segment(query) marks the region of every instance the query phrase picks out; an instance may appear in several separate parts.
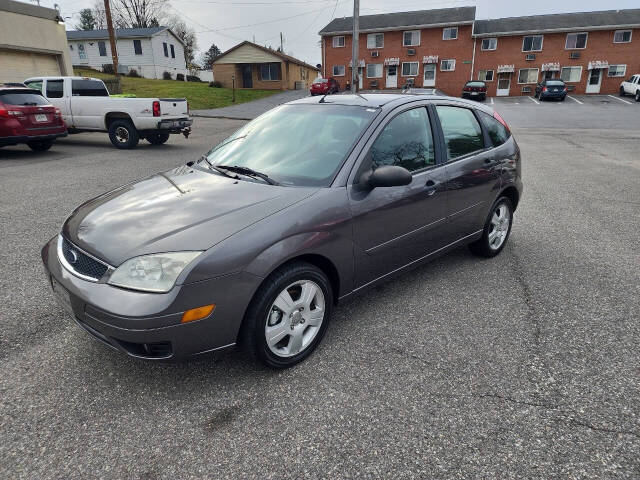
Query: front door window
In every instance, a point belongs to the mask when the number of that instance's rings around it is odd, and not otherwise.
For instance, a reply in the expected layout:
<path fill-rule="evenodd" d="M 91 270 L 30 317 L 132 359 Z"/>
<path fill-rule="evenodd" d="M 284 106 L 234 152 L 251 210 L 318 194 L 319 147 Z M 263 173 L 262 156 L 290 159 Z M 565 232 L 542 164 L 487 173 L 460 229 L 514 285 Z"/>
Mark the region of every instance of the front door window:
<path fill-rule="evenodd" d="M 87 59 L 86 48 L 85 50 L 85 45 L 81 43 L 82 44 L 78 44 L 78 54 L 80 59 Z"/>

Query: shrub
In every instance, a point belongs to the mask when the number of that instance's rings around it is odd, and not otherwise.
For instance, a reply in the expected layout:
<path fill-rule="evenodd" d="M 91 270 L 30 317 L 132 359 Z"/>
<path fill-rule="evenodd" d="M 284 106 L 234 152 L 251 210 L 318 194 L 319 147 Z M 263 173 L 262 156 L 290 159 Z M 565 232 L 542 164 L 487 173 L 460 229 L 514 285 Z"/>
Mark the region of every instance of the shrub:
<path fill-rule="evenodd" d="M 209 82 L 209 87 L 222 88 L 222 85 L 220 81 L 212 81 L 214 82 Z"/>
<path fill-rule="evenodd" d="M 130 69 L 130 70 L 127 75 L 129 77 L 140 78 L 140 76 L 136 69 Z"/>
<path fill-rule="evenodd" d="M 185 78 L 184 74 L 180 73 L 177 73 L 176 76 L 176 80 L 179 81 L 184 81 L 185 79 Z"/>
<path fill-rule="evenodd" d="M 188 82 L 202 82 L 202 81 L 198 76 L 192 75 L 187 75 L 186 78 Z"/>
<path fill-rule="evenodd" d="M 163 74 L 163 79 L 166 80 L 172 80 L 172 76 L 170 72 L 166 71 L 164 71 Z"/>
<path fill-rule="evenodd" d="M 114 74 L 114 71 L 113 64 L 103 64 L 102 67 L 102 72 L 106 74 Z"/>

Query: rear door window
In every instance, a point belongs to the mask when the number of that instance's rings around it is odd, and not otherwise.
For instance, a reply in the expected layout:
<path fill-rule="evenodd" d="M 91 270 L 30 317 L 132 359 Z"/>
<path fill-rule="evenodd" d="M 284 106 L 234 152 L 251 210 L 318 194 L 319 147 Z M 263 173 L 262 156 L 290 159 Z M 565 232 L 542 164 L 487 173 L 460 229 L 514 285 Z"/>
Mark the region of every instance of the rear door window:
<path fill-rule="evenodd" d="M 64 82 L 61 78 L 60 80 L 47 80 L 46 85 L 46 96 L 49 98 L 62 98 L 64 94 L 63 88 Z"/>
<path fill-rule="evenodd" d="M 101 81 L 93 80 L 87 80 L 84 79 L 80 80 L 72 80 L 72 96 L 90 96 L 94 97 L 98 96 L 101 97 L 105 96 L 109 96 L 107 89 Z"/>
<path fill-rule="evenodd" d="M 509 131 L 498 121 L 493 117 L 483 112 L 478 111 L 479 117 L 487 132 L 491 140 L 494 147 L 504 144 L 508 139 L 510 135 Z"/>
<path fill-rule="evenodd" d="M 2 91 L 0 94 L 0 103 L 7 105 L 22 106 L 27 106 L 48 105 L 49 103 L 43 96 L 36 92 L 24 91 Z"/>
<path fill-rule="evenodd" d="M 447 150 L 448 158 L 450 160 L 481 150 L 485 147 L 481 127 L 472 111 L 466 108 L 442 105 L 437 105 L 436 109 L 442 129 Z"/>

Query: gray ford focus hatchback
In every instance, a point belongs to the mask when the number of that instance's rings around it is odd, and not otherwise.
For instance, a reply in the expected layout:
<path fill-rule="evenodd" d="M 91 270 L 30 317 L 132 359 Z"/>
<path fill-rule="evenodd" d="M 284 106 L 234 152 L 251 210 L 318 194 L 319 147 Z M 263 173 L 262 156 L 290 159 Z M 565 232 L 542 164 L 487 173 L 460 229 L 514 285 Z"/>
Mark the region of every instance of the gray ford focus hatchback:
<path fill-rule="evenodd" d="M 131 356 L 153 360 L 183 359 L 241 344 L 256 358 L 272 368 L 287 368 L 305 359 L 322 340 L 337 302 L 466 243 L 478 256 L 497 256 L 507 243 L 522 190 L 520 151 L 504 120 L 490 108 L 464 100 L 438 96 L 374 94 L 306 98 L 277 107 L 245 125 L 197 161 L 125 185 L 86 202 L 73 211 L 58 234 L 43 247 L 42 256 L 55 296 L 76 322 L 97 340 Z"/>

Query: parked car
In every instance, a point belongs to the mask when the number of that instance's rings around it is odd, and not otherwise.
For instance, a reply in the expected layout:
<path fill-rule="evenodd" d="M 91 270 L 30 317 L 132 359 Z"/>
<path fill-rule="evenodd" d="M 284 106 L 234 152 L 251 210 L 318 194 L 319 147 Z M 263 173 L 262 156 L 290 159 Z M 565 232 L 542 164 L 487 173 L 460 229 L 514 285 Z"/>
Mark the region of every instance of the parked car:
<path fill-rule="evenodd" d="M 468 81 L 463 88 L 462 97 L 464 98 L 483 101 L 486 100 L 487 91 L 487 87 L 485 81 Z"/>
<path fill-rule="evenodd" d="M 281 369 L 302 361 L 315 349 L 325 333 L 336 303 L 467 243 L 474 253 L 488 258 L 500 254 L 508 239 L 522 189 L 520 150 L 503 119 L 491 109 L 474 102 L 438 96 L 364 94 L 342 95 L 320 100 L 310 97 L 282 105 L 249 122 L 198 160 L 118 188 L 80 205 L 64 223 L 61 231 L 42 248 L 42 258 L 57 298 L 83 329 L 102 342 L 131 356 L 154 360 L 190 357 L 240 344 L 268 366 Z"/>
<path fill-rule="evenodd" d="M 554 79 L 545 79 L 536 85 L 534 97 L 541 100 L 550 99 L 559 99 L 560 101 L 564 101 L 568 92 L 566 85 L 562 80 Z"/>
<path fill-rule="evenodd" d="M 630 95 L 634 96 L 636 101 L 640 103 L 640 73 L 632 76 L 627 80 L 621 83 L 620 88 L 620 96 Z"/>
<path fill-rule="evenodd" d="M 36 90 L 22 86 L 12 86 L 0 84 L 0 147 L 10 145 L 25 144 L 35 151 L 44 151 L 49 149 L 57 138 L 67 136 L 67 131 L 60 110 L 52 105 Z"/>
<path fill-rule="evenodd" d="M 328 78 L 322 78 L 318 77 L 312 82 L 310 89 L 310 93 L 312 96 L 319 95 L 323 95 L 337 93 L 339 92 L 339 85 L 337 81 L 332 77 Z"/>
<path fill-rule="evenodd" d="M 122 98 L 110 97 L 107 89 L 102 80 L 88 77 L 39 77 L 25 80 L 25 84 L 40 91 L 51 103 L 59 108 L 69 129 L 69 133 L 100 131 L 108 132 L 110 140 L 115 147 L 123 149 L 134 148 L 142 137 L 153 144 L 164 144 L 169 138 L 170 134 L 183 134 L 187 138 L 191 130 L 192 121 L 189 117 L 188 105 L 186 99 L 159 98 Z"/>

